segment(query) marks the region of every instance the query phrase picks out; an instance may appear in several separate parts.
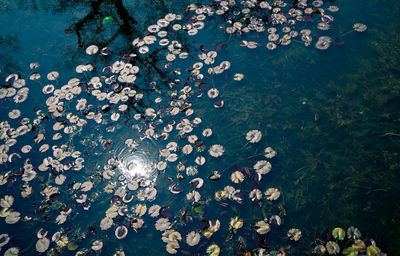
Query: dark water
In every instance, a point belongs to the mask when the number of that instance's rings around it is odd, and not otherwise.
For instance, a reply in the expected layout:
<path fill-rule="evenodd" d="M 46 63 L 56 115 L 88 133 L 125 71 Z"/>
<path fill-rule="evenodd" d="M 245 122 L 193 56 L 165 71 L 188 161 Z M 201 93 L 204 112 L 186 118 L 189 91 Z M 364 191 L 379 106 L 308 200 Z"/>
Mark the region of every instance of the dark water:
<path fill-rule="evenodd" d="M 399 225 L 399 146 L 400 41 L 398 16 L 400 5 L 397 1 L 330 1 L 323 6 L 336 5 L 341 9 L 333 15 L 335 19 L 329 31 L 317 32 L 337 39 L 325 52 L 315 48 L 316 37 L 310 47 L 305 47 L 300 40 L 272 51 L 265 49 L 267 32 L 230 36 L 223 32 L 221 19 L 211 17 L 206 22 L 206 27 L 194 36 L 178 35 L 190 57 L 183 60 L 177 60 L 173 67 L 181 69 L 181 77 L 163 66 L 167 63 L 164 50 L 137 61 L 141 70 L 133 88 L 145 98 L 137 104 L 129 105 L 127 114 L 122 114 L 118 122 L 111 122 L 110 115 L 116 111 L 117 105 L 104 115 L 108 121 L 100 125 L 90 120 L 86 126 L 57 141 L 52 141 L 54 118 L 42 122 L 36 129 L 21 137 L 8 153 L 19 152 L 23 159 L 0 165 L 0 174 L 18 171 L 29 157 L 38 175 L 29 183 L 34 192 L 30 198 L 21 198 L 22 178 L 17 175 L 0 187 L 0 196 L 13 195 L 15 199 L 12 209 L 21 213 L 21 220 L 15 224 L 5 224 L 5 217 L 0 220 L 0 234 L 8 233 L 11 241 L 1 249 L 0 254 L 12 247 L 18 247 L 21 255 L 36 255 L 36 234 L 41 227 L 49 231 L 48 239 L 58 230 L 67 236 L 69 242 L 78 245 L 76 249 L 59 246 L 59 255 L 72 255 L 91 246 L 95 240 L 102 240 L 105 246 L 99 251 L 90 251 L 90 255 L 111 255 L 121 248 L 128 255 L 167 255 L 161 232 L 154 228 L 155 219 L 147 214 L 141 217 L 146 225 L 136 232 L 130 227 L 128 237 L 118 241 L 114 234 L 115 228 L 125 223 L 127 218 L 115 223 L 112 228 L 102 232 L 99 225 L 109 207 L 112 195 L 104 192 L 105 186 L 115 183 L 115 189 L 125 184 L 117 180 L 123 170 L 117 168 L 115 176 L 109 180 L 102 180 L 103 167 L 111 157 L 130 160 L 131 155 L 137 156 L 142 170 L 162 160 L 158 152 L 170 141 L 176 141 L 182 147 L 188 143 L 173 130 L 168 141 L 139 138 L 154 120 L 143 118 L 137 121 L 132 116 L 150 107 L 157 110 L 171 107 L 168 103 L 173 93 L 184 86 L 169 88 L 168 83 L 176 77 L 184 81 L 191 75 L 185 70 L 198 60 L 199 52 L 217 50 L 216 64 L 228 59 L 232 67 L 219 75 L 209 75 L 203 67 L 205 78 L 200 86 L 188 80 L 195 94 L 202 90 L 205 96 L 189 98 L 195 114 L 187 118 L 201 117 L 202 123 L 195 126 L 193 133 L 203 140 L 206 150 L 188 156 L 178 153 L 179 159 L 158 175 L 149 179 L 158 192 L 154 202 L 140 200 L 136 191 L 134 200 L 127 205 L 133 212 L 137 204 L 168 206 L 165 214 L 184 239 L 190 231 L 199 231 L 204 224 L 202 220 L 220 220 L 222 228 L 209 239 L 202 237 L 198 246 L 190 247 L 181 240 L 178 254 L 205 255 L 207 247 L 214 243 L 221 247 L 221 255 L 243 255 L 245 251 L 260 248 L 260 240 L 252 227 L 258 221 L 273 215 L 282 215 L 283 226 L 273 226 L 265 237 L 272 251 L 283 247 L 289 255 L 311 254 L 316 238 L 326 241 L 332 228 L 356 226 L 361 230 L 364 239 L 373 238 L 381 249 L 389 255 L 399 255 L 400 248 Z M 46 112 L 46 96 L 41 92 L 48 72 L 56 70 L 61 74 L 54 87 L 59 88 L 74 77 L 90 80 L 89 75 L 76 74 L 75 66 L 94 62 L 96 73 L 100 74 L 101 68 L 118 60 L 125 54 L 131 53 L 133 39 L 142 36 L 147 27 L 169 12 L 190 16 L 186 6 L 191 2 L 135 1 L 99 1 L 90 2 L 70 1 L 0 1 L 0 60 L 2 84 L 10 73 L 16 73 L 25 78 L 30 89 L 28 100 L 19 104 L 13 103 L 12 98 L 1 100 L 1 121 L 8 120 L 13 127 L 18 127 L 21 117 L 35 118 L 34 106 Z M 43 158 L 52 155 L 51 149 L 43 155 L 38 148 L 45 143 L 61 147 L 65 145 L 81 152 L 85 162 L 81 171 L 65 170 L 66 180 L 54 202 L 44 201 L 40 192 L 48 185 L 57 186 L 49 170 L 42 172 L 38 170 Z M 206 163 L 199 167 L 199 175 L 192 177 L 183 172 L 185 179 L 179 182 L 183 189 L 181 194 L 171 194 L 168 186 L 179 181 L 174 166 L 180 161 L 193 166 L 196 155 L 205 155 Z M 271 161 L 272 169 L 259 183 L 245 173 L 244 166 L 251 170 L 256 161 L 265 159 L 261 154 L 268 145 L 278 153 Z M 243 205 L 229 200 L 215 202 L 213 194 L 228 185 L 241 189 L 245 199 Z M 262 192 L 271 187 L 278 188 L 282 194 L 277 201 L 262 200 L 262 206 L 247 198 L 252 188 L 259 188 Z M 81 182 L 91 180 L 95 187 L 87 193 L 90 208 L 87 212 L 75 199 L 83 192 L 74 190 L 70 181 Z M 200 189 L 201 201 L 196 203 L 186 200 L 186 193 L 192 190 L 188 182 L 195 177 L 204 178 L 204 186 Z M 114 49 L 113 56 L 89 56 L 85 54 L 86 47 L 93 44 Z M 236 216 L 244 219 L 244 225 L 230 240 L 229 221 Z M 222 108 L 213 108 L 216 99 L 209 99 L 206 94 L 214 85 L 226 105 Z M 263 133 L 261 141 L 255 144 L 247 144 L 244 135 L 253 128 Z M 211 158 L 207 151 L 212 144 L 222 144 L 226 150 L 221 158 Z M 31 62 L 40 62 L 41 84 L 28 78 L 33 71 L 28 67 Z M 73 210 L 64 225 L 55 224 L 56 216 L 70 205 Z M 302 239 L 296 243 L 285 238 L 290 227 L 302 230 Z M 172 117 L 160 111 L 161 128 L 174 119 L 178 124 L 185 114 Z M 243 183 L 235 184 L 230 181 L 231 172 L 241 170 L 246 175 Z M 352 32 L 343 36 L 357 21 L 366 24 L 369 28 L 363 33 Z M 124 142 L 129 138 L 141 143 L 135 152 L 129 153 Z M 253 50 L 239 45 L 242 40 L 259 42 L 264 44 Z M 7 112 L 17 108 L 23 112 L 20 119 L 10 120 Z M 39 132 L 45 133 L 46 140 L 40 144 L 33 144 L 32 137 Z M 217 182 L 206 179 L 213 170 L 219 170 L 223 176 Z M 187 210 L 194 220 L 186 224 L 182 223 L 181 210 Z M 29 154 L 21 154 L 19 148 L 28 144 L 35 145 Z M 203 138 L 201 131 L 210 127 L 214 133 L 208 138 Z M 56 255 L 56 242 L 51 242 L 47 254 Z M 238 82 L 232 80 L 235 73 L 244 73 L 244 79 Z M 305 28 L 316 27 L 318 20 L 304 24 Z M 75 112 L 75 103 L 66 103 L 68 111 Z M 96 99 L 90 95 L 88 103 L 98 107 Z M 156 96 L 164 99 L 160 105 L 153 102 Z M 32 221 L 22 221 L 25 215 L 34 216 Z M 148 86 L 152 80 L 158 82 L 155 89 Z"/>

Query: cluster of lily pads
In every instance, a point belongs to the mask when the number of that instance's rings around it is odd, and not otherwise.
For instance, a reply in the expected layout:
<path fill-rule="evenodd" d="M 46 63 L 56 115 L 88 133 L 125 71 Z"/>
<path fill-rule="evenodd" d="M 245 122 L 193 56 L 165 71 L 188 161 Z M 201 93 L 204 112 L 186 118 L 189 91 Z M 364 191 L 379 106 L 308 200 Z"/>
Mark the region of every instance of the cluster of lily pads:
<path fill-rule="evenodd" d="M 342 227 L 337 227 L 332 230 L 331 234 L 328 235 L 333 239 L 325 242 L 319 239 L 317 241 L 318 243 L 313 250 L 313 253 L 319 255 L 344 255 L 355 256 L 359 255 L 378 256 L 382 256 L 387 254 L 382 252 L 377 246 L 374 240 L 371 239 L 367 240 L 362 240 L 361 233 L 358 228 L 351 226 L 345 231 Z"/>
<path fill-rule="evenodd" d="M 238 212 L 230 217 L 229 225 L 221 226 L 223 219 L 205 217 L 207 210 L 216 204 L 223 209 L 235 204 L 240 205 L 254 202 L 261 208 L 264 204 L 279 201 L 281 191 L 275 187 L 267 187 L 262 178 L 272 170 L 271 160 L 278 154 L 269 146 L 261 154 L 263 158 L 255 161 L 253 167 L 234 166 L 229 174 L 224 170 L 206 170 L 205 163 L 223 157 L 226 150 L 223 142 L 214 143 L 212 130 L 195 113 L 192 102 L 196 99 L 208 97 L 216 109 L 225 107 L 221 95 L 224 90 L 214 83 L 213 77 L 225 73 L 237 83 L 245 78 L 243 74 L 230 72 L 231 62 L 218 60 L 218 49 L 191 49 L 179 39 L 186 36 L 194 36 L 205 27 L 207 18 L 216 15 L 228 17 L 225 32 L 239 34 L 254 30 L 262 33 L 269 25 L 270 48 L 286 44 L 297 35 L 290 28 L 313 13 L 319 16 L 324 24 L 318 26 L 325 29 L 334 19 L 321 10 L 322 2 L 316 0 L 309 8 L 306 1 L 299 1 L 297 9 L 290 9 L 284 1 L 263 2 L 245 1 L 237 4 L 233 1 L 218 1 L 206 6 L 189 5 L 187 17 L 170 13 L 150 26 L 142 37 L 134 39 L 129 52 L 111 62 L 114 55 L 110 47 L 87 46 L 88 62 L 76 66 L 74 77 L 67 80 L 55 70 L 43 76 L 40 71 L 40 64 L 35 62 L 30 64 L 31 74 L 14 73 L 4 79 L 5 85 L 0 90 L 0 98 L 13 108 L 7 114 L 9 120 L 0 121 L 0 163 L 1 208 L 0 215 L 8 225 L 28 224 L 36 235 L 35 250 L 48 255 L 68 254 L 85 255 L 102 250 L 104 245 L 111 242 L 96 235 L 97 230 L 114 235 L 117 240 L 129 239 L 129 232 L 140 232 L 143 227 L 153 226 L 158 231 L 168 254 L 187 253 L 186 249 L 192 247 L 209 255 L 218 256 L 223 246 L 212 240 L 216 233 L 228 233 L 226 242 L 235 238 L 243 245 L 244 234 L 250 230 L 257 234 L 257 246 L 243 246 L 240 250 L 244 254 L 252 250 L 258 255 L 285 255 L 285 248 L 274 244 L 272 249 L 264 242 L 271 229 L 279 230 L 285 214 L 278 213 L 261 217 L 257 220 L 245 221 Z M 83 232 L 69 230 L 69 226 L 75 219 L 99 204 L 99 196 L 106 205 L 102 219 L 97 220 L 96 225 L 82 228 Z M 39 88 L 43 95 L 42 104 L 34 109 L 34 116 L 18 107 L 26 101 L 32 88 Z M 132 131 L 124 138 L 123 149 L 110 156 L 107 152 L 122 140 L 113 134 L 123 122 L 129 123 Z M 6 247 L 13 234 L 3 233 L 0 237 L 0 249 L 6 248 L 4 256 L 19 255 L 19 246 Z M 184 202 L 179 210 L 156 199 L 164 185 L 171 198 Z M 233 183 L 216 189 L 214 194 L 201 194 L 201 188 L 224 178 Z M 258 143 L 262 140 L 262 132 L 250 129 L 245 136 L 246 145 Z M 303 234 L 298 228 L 289 228 L 282 231 L 286 236 L 284 240 L 299 241 Z M 147 141 L 159 141 L 153 155 L 142 154 Z M 84 164 L 89 157 L 99 157 L 95 171 L 89 172 Z M 37 206 L 33 212 L 16 206 L 27 200 Z M 96 131 L 95 140 L 80 138 L 82 131 Z M 44 219 L 53 225 L 55 233 L 38 226 Z M 116 248 L 114 255 L 125 255 L 123 248 Z M 355 31 L 364 31 L 366 27 L 361 24 L 354 27 Z M 243 42 L 250 49 L 258 43 Z M 284 36 L 279 36 L 276 29 L 281 26 Z M 8 190 L 14 183 L 19 184 L 18 189 Z M 151 62 L 161 56 L 162 64 Z M 306 39 L 311 33 L 303 30 L 302 34 Z M 208 174 L 208 181 L 199 176 L 203 173 Z M 330 6 L 327 10 L 334 12 L 337 8 Z"/>
<path fill-rule="evenodd" d="M 230 35 L 242 36 L 254 32 L 259 33 L 262 42 L 242 40 L 241 45 L 251 49 L 257 48 L 258 46 L 265 45 L 267 49 L 274 50 L 279 46 L 286 46 L 292 43 L 292 41 L 303 44 L 307 47 L 311 45 L 313 38 L 319 33 L 316 31 L 326 31 L 331 29 L 334 24 L 334 19 L 333 14 L 339 11 L 339 7 L 335 5 L 331 5 L 321 0 L 307 1 L 308 0 L 294 1 L 275 0 L 273 1 L 261 1 L 249 0 L 245 1 L 223 0 L 218 0 L 206 7 L 207 15 L 221 17 L 220 28 Z M 339 38 L 334 39 L 326 35 L 319 36 L 315 46 L 319 50 L 325 50 L 329 48 L 330 44 L 334 41 L 338 44 L 342 43 Z M 341 34 L 343 36 L 353 31 L 360 32 L 366 31 L 367 25 L 360 23 L 356 23 L 351 31 Z M 189 5 L 189 10 L 197 11 L 199 9 L 194 5 Z M 310 25 L 317 23 L 316 29 Z"/>

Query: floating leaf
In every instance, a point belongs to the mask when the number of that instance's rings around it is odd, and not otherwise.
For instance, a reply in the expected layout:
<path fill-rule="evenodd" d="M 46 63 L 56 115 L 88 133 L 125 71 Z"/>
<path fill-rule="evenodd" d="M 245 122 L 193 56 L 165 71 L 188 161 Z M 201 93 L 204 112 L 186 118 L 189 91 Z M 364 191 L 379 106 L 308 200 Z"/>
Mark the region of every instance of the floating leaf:
<path fill-rule="evenodd" d="M 352 256 L 356 256 L 358 255 L 358 251 L 352 248 L 353 247 L 347 247 L 349 248 L 345 248 L 342 253 L 345 255 Z"/>
<path fill-rule="evenodd" d="M 47 238 L 42 238 L 38 240 L 36 244 L 36 250 L 41 253 L 41 252 L 45 252 L 48 248 L 50 243 L 50 240 Z"/>
<path fill-rule="evenodd" d="M 239 171 L 236 171 L 232 173 L 231 176 L 231 181 L 235 183 L 239 183 L 243 182 L 244 178 L 244 177 L 243 173 Z"/>
<path fill-rule="evenodd" d="M 118 208 L 114 206 L 111 206 L 106 212 L 106 216 L 112 218 L 116 217 L 118 214 Z"/>
<path fill-rule="evenodd" d="M 220 247 L 218 245 L 214 244 L 211 245 L 207 248 L 206 252 L 208 256 L 218 256 L 220 252 Z"/>
<path fill-rule="evenodd" d="M 302 234 L 300 230 L 295 228 L 293 228 L 288 231 L 287 236 L 291 239 L 289 240 L 297 241 L 301 238 Z"/>
<path fill-rule="evenodd" d="M 77 249 L 78 247 L 78 245 L 74 242 L 72 241 L 67 244 L 67 249 L 71 251 L 73 251 Z"/>
<path fill-rule="evenodd" d="M 335 255 L 339 253 L 340 252 L 340 248 L 338 244 L 336 242 L 332 241 L 328 241 L 326 244 L 326 248 L 329 254 L 331 255 Z"/>
<path fill-rule="evenodd" d="M 193 231 L 189 233 L 186 238 L 186 241 L 189 246 L 194 246 L 198 244 L 200 240 L 201 237 L 199 233 Z"/>
<path fill-rule="evenodd" d="M 326 249 L 324 245 L 319 245 L 315 247 L 312 252 L 315 254 L 322 255 L 324 255 L 326 251 Z"/>
<path fill-rule="evenodd" d="M 371 246 L 368 246 L 366 251 L 368 256 L 374 256 L 382 252 L 381 251 L 378 247 L 377 247 L 373 245 L 369 245 Z"/>
<path fill-rule="evenodd" d="M 96 251 L 100 250 L 103 246 L 103 242 L 99 240 L 97 240 L 93 242 L 91 248 L 92 250 Z"/>
<path fill-rule="evenodd" d="M 366 246 L 364 242 L 365 241 L 363 241 L 359 239 L 355 240 L 352 246 L 353 249 L 359 252 L 364 252 L 366 248 Z"/>
<path fill-rule="evenodd" d="M 230 225 L 233 229 L 240 229 L 243 225 L 243 219 L 240 218 L 240 220 L 238 216 L 237 216 L 233 218 L 231 218 Z"/>
<path fill-rule="evenodd" d="M 270 230 L 270 225 L 268 223 L 268 219 L 264 219 L 264 220 L 259 221 L 255 224 L 256 230 L 257 233 L 262 234 L 260 235 L 267 234 Z"/>
<path fill-rule="evenodd" d="M 280 196 L 280 191 L 278 189 L 274 188 L 270 188 L 266 190 L 264 194 L 266 195 L 267 199 L 267 200 L 274 201 L 272 200 L 277 200 Z"/>
<path fill-rule="evenodd" d="M 337 227 L 333 229 L 332 234 L 335 239 L 343 240 L 344 239 L 346 234 L 344 230 L 345 229 L 339 228 L 341 227 Z"/>
<path fill-rule="evenodd" d="M 142 216 L 146 213 L 147 209 L 146 205 L 142 204 L 138 204 L 136 207 L 135 211 L 136 215 L 141 216 Z"/>

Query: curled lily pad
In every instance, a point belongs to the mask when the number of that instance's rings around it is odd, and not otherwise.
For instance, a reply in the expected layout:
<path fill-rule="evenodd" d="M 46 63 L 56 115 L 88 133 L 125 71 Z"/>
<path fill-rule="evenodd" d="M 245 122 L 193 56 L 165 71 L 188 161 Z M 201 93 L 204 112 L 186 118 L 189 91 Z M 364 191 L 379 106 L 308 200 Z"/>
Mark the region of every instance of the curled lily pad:
<path fill-rule="evenodd" d="M 244 74 L 240 73 L 236 73 L 234 76 L 234 80 L 236 81 L 240 81 L 244 78 Z"/>
<path fill-rule="evenodd" d="M 208 179 L 215 181 L 220 179 L 221 177 L 220 173 L 217 171 L 213 171 L 213 175 L 212 173 L 209 177 L 208 175 Z"/>
<path fill-rule="evenodd" d="M 332 230 L 332 234 L 335 239 L 343 240 L 344 239 L 346 234 L 344 230 L 345 229 L 339 228 L 341 227 L 337 227 Z"/>
<path fill-rule="evenodd" d="M 128 233 L 128 229 L 124 226 L 121 226 L 117 227 L 115 231 L 115 235 L 117 239 L 122 239 L 126 237 Z"/>
<path fill-rule="evenodd" d="M 132 220 L 131 223 L 132 228 L 136 231 L 137 230 L 143 227 L 144 223 L 144 220 L 139 218 L 136 218 Z"/>
<path fill-rule="evenodd" d="M 189 183 L 194 186 L 195 189 L 198 189 L 202 187 L 204 183 L 203 179 L 201 178 L 196 178 L 192 179 Z"/>
<path fill-rule="evenodd" d="M 100 250 L 103 246 L 103 242 L 100 240 L 95 240 L 92 244 L 91 249 L 95 251 L 96 251 Z"/>
<path fill-rule="evenodd" d="M 7 244 L 9 242 L 10 238 L 8 234 L 0 234 L 0 248 Z"/>

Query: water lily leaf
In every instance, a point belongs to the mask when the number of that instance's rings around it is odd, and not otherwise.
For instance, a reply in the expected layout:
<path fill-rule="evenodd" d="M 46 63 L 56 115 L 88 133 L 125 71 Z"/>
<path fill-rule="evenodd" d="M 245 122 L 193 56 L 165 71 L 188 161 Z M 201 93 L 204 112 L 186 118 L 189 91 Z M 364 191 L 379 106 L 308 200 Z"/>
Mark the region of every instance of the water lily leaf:
<path fill-rule="evenodd" d="M 118 214 L 118 208 L 114 206 L 110 207 L 106 212 L 106 216 L 112 218 L 116 217 Z"/>
<path fill-rule="evenodd" d="M 75 242 L 71 241 L 72 242 L 69 242 L 67 246 L 68 250 L 73 251 L 77 249 L 78 247 L 78 246 Z"/>
<path fill-rule="evenodd" d="M 200 240 L 201 237 L 199 233 L 193 231 L 189 233 L 186 238 L 186 241 L 189 246 L 194 246 L 198 244 Z"/>
<path fill-rule="evenodd" d="M 353 249 L 359 252 L 364 252 L 366 248 L 366 246 L 364 242 L 362 240 L 358 239 L 356 240 L 355 240 L 352 246 Z"/>
<path fill-rule="evenodd" d="M 374 256 L 382 252 L 381 251 L 378 247 L 371 245 L 367 247 L 367 251 L 366 251 L 368 256 Z"/>
<path fill-rule="evenodd" d="M 209 246 L 206 251 L 207 255 L 212 256 L 218 256 L 220 252 L 220 247 L 218 245 L 214 244 L 213 244 Z"/>
<path fill-rule="evenodd" d="M 319 245 L 315 247 L 312 252 L 315 254 L 322 255 L 324 255 L 326 251 L 326 249 L 324 245 Z"/>
<path fill-rule="evenodd" d="M 268 233 L 270 230 L 270 225 L 268 223 L 268 219 L 263 219 L 265 220 L 258 221 L 255 225 L 256 228 L 256 232 L 262 235 Z"/>
<path fill-rule="evenodd" d="M 244 178 L 244 177 L 243 173 L 239 171 L 236 171 L 232 173 L 231 176 L 231 181 L 235 183 L 239 183 L 243 182 Z"/>
<path fill-rule="evenodd" d="M 3 208 L 0 212 L 0 217 L 4 217 L 3 218 L 8 216 L 12 211 L 12 209 L 8 208 Z"/>
<path fill-rule="evenodd" d="M 345 232 L 344 229 L 340 228 L 341 227 L 337 227 L 333 229 L 332 234 L 335 239 L 343 240 L 345 236 Z"/>
<path fill-rule="evenodd" d="M 353 247 L 347 247 L 349 248 L 345 248 L 342 253 L 345 255 L 352 256 L 356 256 L 358 255 L 358 251 L 352 248 Z"/>
<path fill-rule="evenodd" d="M 146 205 L 142 204 L 138 204 L 136 207 L 135 211 L 136 215 L 141 216 L 142 216 L 146 213 L 147 209 Z"/>
<path fill-rule="evenodd" d="M 329 254 L 331 255 L 335 255 L 339 253 L 340 252 L 340 248 L 338 244 L 336 242 L 332 241 L 328 241 L 326 244 L 326 248 Z"/>
<path fill-rule="evenodd" d="M 240 218 L 240 220 L 238 216 L 237 216 L 233 218 L 231 218 L 230 225 L 233 229 L 238 229 L 242 227 L 243 225 L 243 219 Z"/>
<path fill-rule="evenodd" d="M 278 189 L 274 188 L 270 188 L 266 190 L 264 194 L 266 195 L 267 200 L 273 201 L 276 200 L 280 197 L 280 191 Z"/>

